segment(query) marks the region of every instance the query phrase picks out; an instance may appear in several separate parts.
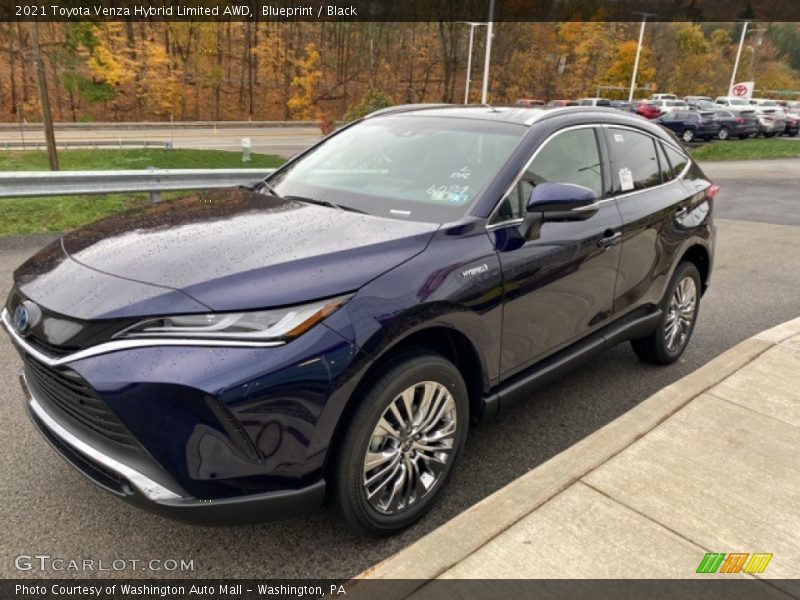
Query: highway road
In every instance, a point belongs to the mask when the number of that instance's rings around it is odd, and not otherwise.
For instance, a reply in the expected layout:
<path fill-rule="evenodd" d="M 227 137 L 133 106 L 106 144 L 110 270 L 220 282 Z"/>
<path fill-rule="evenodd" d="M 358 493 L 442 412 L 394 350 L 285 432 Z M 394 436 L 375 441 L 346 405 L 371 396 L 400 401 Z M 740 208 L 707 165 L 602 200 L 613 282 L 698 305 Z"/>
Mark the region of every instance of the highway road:
<path fill-rule="evenodd" d="M 174 148 L 227 150 L 234 151 L 241 151 L 243 138 L 250 138 L 252 152 L 277 155 L 287 157 L 309 146 L 321 137 L 320 128 L 311 126 L 251 127 L 215 127 L 210 125 L 199 127 L 176 127 L 172 129 L 168 126 L 138 127 L 129 129 L 113 127 L 102 127 L 87 129 L 56 129 L 55 137 L 59 147 L 77 142 L 82 143 L 81 147 L 96 142 L 107 144 L 136 141 L 163 144 L 171 141 Z M 7 143 L 14 144 L 14 149 L 18 149 L 23 139 L 26 144 L 38 144 L 40 148 L 44 147 L 44 133 L 38 129 L 25 131 L 23 135 L 16 129 L 5 127 L 0 129 L 0 150 Z"/>
<path fill-rule="evenodd" d="M 723 187 L 716 201 L 718 232 L 716 263 L 711 286 L 702 303 L 699 322 L 688 350 L 677 364 L 659 368 L 638 362 L 627 345 L 622 345 L 525 401 L 518 403 L 490 424 L 471 430 L 466 450 L 441 503 L 421 523 L 393 539 L 368 540 L 339 527 L 326 510 L 305 518 L 233 528 L 202 528 L 170 522 L 131 507 L 97 488 L 63 463 L 33 428 L 23 411 L 16 375 L 21 363 L 4 334 L 0 336 L 0 425 L 4 447 L 0 470 L 0 520 L 5 526 L 0 541 L 0 577 L 23 576 L 14 567 L 15 556 L 38 553 L 70 559 L 193 559 L 194 571 L 180 572 L 125 570 L 98 574 L 110 577 L 170 576 L 197 577 L 343 578 L 353 576 L 403 547 L 506 484 L 587 436 L 668 384 L 684 376 L 738 342 L 766 328 L 800 315 L 800 200 L 796 188 L 799 161 L 762 162 L 706 168 Z M 0 237 L 0 296 L 8 294 L 13 268 L 55 236 Z M 78 576 L 82 573 L 44 571 L 23 574 L 27 576 Z"/>

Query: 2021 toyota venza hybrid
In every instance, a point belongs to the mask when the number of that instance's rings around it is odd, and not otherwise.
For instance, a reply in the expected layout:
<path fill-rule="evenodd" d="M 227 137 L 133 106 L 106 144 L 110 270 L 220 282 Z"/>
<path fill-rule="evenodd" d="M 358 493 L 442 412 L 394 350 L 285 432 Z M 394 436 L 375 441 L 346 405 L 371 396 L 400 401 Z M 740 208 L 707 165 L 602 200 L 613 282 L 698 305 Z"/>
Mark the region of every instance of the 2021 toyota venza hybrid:
<path fill-rule="evenodd" d="M 714 230 L 711 207 L 717 190 L 669 133 L 639 117 L 604 108 L 453 107 L 439 105 L 398 107 L 373 114 L 339 130 L 253 186 L 205 193 L 114 216 L 66 235 L 20 266 L 1 318 L 21 356 L 25 406 L 34 424 L 61 455 L 98 485 L 138 505 L 178 519 L 223 524 L 279 517 L 316 509 L 326 498 L 348 525 L 376 535 L 394 533 L 419 519 L 434 503 L 462 451 L 470 427 L 612 345 L 628 339 L 640 359 L 663 365 L 677 360 L 690 340 L 712 266 Z"/>

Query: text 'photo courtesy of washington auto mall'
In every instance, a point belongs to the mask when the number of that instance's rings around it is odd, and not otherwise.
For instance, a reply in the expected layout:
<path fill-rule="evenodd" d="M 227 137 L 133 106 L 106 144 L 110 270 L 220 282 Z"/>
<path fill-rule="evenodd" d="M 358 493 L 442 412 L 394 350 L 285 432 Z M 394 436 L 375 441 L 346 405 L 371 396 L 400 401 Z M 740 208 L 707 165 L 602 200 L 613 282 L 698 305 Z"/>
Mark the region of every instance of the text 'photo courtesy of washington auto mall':
<path fill-rule="evenodd" d="M 789 0 L 406 0 L 180 0 L 0 0 L 0 440 L 0 599 L 263 598 L 451 599 L 456 598 L 800 598 L 800 18 Z"/>

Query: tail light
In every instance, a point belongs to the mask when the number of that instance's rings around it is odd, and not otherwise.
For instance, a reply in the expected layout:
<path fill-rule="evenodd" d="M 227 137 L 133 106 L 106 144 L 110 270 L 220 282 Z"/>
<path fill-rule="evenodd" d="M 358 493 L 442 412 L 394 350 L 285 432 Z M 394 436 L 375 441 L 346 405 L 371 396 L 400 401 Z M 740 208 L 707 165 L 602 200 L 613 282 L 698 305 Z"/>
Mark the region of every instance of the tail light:
<path fill-rule="evenodd" d="M 734 120 L 738 123 L 745 123 L 745 120 L 743 118 L 739 117 Z"/>
<path fill-rule="evenodd" d="M 720 190 L 720 186 L 716 184 L 711 184 L 705 191 L 705 198 L 710 201 L 714 199 Z"/>

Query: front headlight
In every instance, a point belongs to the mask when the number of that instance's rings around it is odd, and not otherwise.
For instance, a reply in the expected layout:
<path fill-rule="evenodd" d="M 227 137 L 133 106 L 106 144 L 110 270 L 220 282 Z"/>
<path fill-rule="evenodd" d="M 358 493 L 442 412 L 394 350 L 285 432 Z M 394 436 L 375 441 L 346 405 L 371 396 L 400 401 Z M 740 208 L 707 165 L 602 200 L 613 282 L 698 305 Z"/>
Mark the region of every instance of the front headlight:
<path fill-rule="evenodd" d="M 287 341 L 297 337 L 328 316 L 344 304 L 352 296 L 348 295 L 306 304 L 284 308 L 249 312 L 200 314 L 157 317 L 144 320 L 120 333 L 117 337 L 134 338 L 162 338 L 167 337 L 218 340 L 273 341 Z"/>

